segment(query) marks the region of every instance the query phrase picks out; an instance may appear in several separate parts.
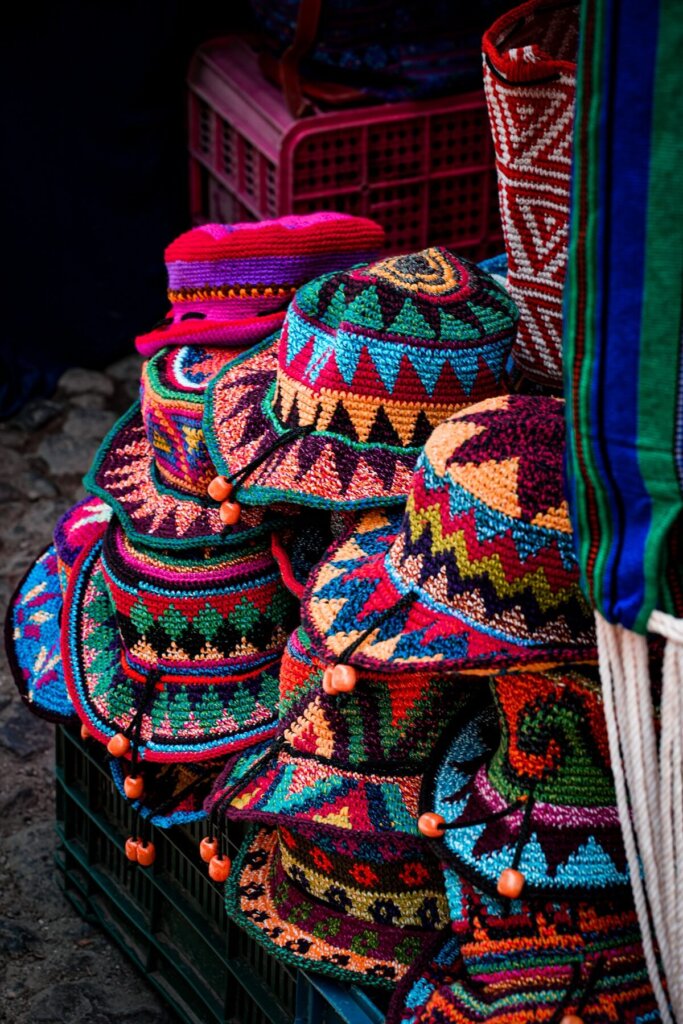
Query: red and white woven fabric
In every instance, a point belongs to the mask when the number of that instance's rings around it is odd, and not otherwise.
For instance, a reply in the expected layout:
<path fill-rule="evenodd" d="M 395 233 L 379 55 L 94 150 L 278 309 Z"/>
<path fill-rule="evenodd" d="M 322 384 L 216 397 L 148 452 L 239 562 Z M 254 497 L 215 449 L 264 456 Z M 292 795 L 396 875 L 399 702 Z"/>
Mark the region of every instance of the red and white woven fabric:
<path fill-rule="evenodd" d="M 499 18 L 483 37 L 483 48 L 485 89 L 496 154 L 500 208 L 508 259 L 508 288 L 521 313 L 513 358 L 523 374 L 534 380 L 557 387 L 562 385 L 562 293 L 567 259 L 572 135 L 576 79 L 576 54 L 578 38 L 578 6 L 549 5 L 546 0 L 530 0 Z"/>

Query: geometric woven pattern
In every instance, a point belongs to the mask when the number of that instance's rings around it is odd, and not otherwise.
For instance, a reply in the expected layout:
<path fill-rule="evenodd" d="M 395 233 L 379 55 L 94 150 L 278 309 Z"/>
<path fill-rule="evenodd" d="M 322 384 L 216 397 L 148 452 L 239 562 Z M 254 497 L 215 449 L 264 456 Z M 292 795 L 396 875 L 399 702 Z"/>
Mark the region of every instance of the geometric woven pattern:
<path fill-rule="evenodd" d="M 50 545 L 29 568 L 16 590 L 8 607 L 5 625 L 5 649 L 15 682 L 24 701 L 34 713 L 50 721 L 63 722 L 73 721 L 76 714 L 66 690 L 60 655 L 60 618 L 62 607 L 62 595 L 55 547 Z"/>
<path fill-rule="evenodd" d="M 158 480 L 165 486 L 182 494 L 205 498 L 207 486 L 216 474 L 207 451 L 203 435 L 202 422 L 204 407 L 204 392 L 208 383 L 237 354 L 235 350 L 184 346 L 179 349 L 165 349 L 144 363 L 141 380 L 141 409 L 146 434 L 154 455 L 154 464 Z"/>
<path fill-rule="evenodd" d="M 492 684 L 501 722 L 501 743 L 489 762 L 477 768 L 470 767 L 472 757 L 481 751 L 475 721 L 454 737 L 435 775 L 431 796 L 425 793 L 422 801 L 457 827 L 446 830 L 442 841 L 459 873 L 494 895 L 501 872 L 511 865 L 518 840 L 523 842 L 518 866 L 525 878 L 524 896 L 546 895 L 565 899 L 583 899 L 613 895 L 628 885 L 628 875 L 607 751 L 607 740 L 597 670 L 562 669 L 543 674 L 523 673 L 496 677 Z M 520 840 L 524 809 L 513 804 L 533 792 L 534 801 L 527 834 Z M 508 808 L 514 812 L 499 817 Z"/>
<path fill-rule="evenodd" d="M 446 722 L 458 723 L 472 695 L 464 681 L 437 673 L 399 674 L 366 673 L 353 693 L 326 695 L 320 686 L 325 665 L 308 650 L 308 639 L 301 629 L 291 636 L 281 664 L 279 742 L 272 755 L 263 757 L 256 775 L 250 751 L 233 760 L 219 779 L 206 807 L 216 804 L 227 818 L 263 821 L 268 824 L 285 823 L 318 836 L 324 831 L 371 835 L 396 834 L 406 839 L 421 835 L 417 829 L 418 801 L 422 779 Z M 485 698 L 486 687 L 476 687 Z"/>
<path fill-rule="evenodd" d="M 484 81 L 495 148 L 500 209 L 508 259 L 507 288 L 520 310 L 518 334 L 513 353 L 516 364 L 531 379 L 558 387 L 562 386 L 562 294 L 568 251 L 570 181 L 578 32 L 578 5 L 549 6 L 542 0 L 533 0 L 504 14 L 484 35 Z"/>
<path fill-rule="evenodd" d="M 485 673 L 496 667 L 546 666 L 572 660 L 589 661 L 596 657 L 593 618 L 581 590 L 563 487 L 564 405 L 560 399 L 518 395 L 492 399 L 461 412 L 437 428 L 428 441 L 413 478 L 403 520 L 378 512 L 366 513 L 345 538 L 333 545 L 313 572 L 302 601 L 302 620 L 316 649 L 328 662 L 336 660 L 352 642 L 360 641 L 349 660 L 356 665 L 405 671 L 432 667 Z"/>
<path fill-rule="evenodd" d="M 236 751 L 275 732 L 279 659 L 288 631 L 296 621 L 295 603 L 281 583 L 268 548 L 247 549 L 228 557 L 225 553 L 205 563 L 201 553 L 178 562 L 133 548 L 118 524 L 112 524 L 103 550 L 101 543 L 90 549 L 70 585 L 65 606 L 66 633 L 63 637 L 62 653 L 69 692 L 82 720 L 102 742 L 128 728 L 136 712 L 142 712 L 139 755 L 152 761 L 195 760 Z M 141 705 L 148 678 L 153 669 L 159 676 L 146 705 Z"/>
<path fill-rule="evenodd" d="M 217 504 L 204 497 L 179 492 L 164 485 L 157 471 L 154 452 L 147 435 L 139 406 L 136 402 L 120 419 L 104 440 L 84 481 L 85 487 L 111 505 L 130 535 L 141 543 L 161 548 L 194 547 L 203 544 L 242 544 L 248 531 L 263 528 L 263 511 L 256 508 L 245 508 L 239 522 L 235 526 L 226 528 L 220 517 Z"/>
<path fill-rule="evenodd" d="M 290 306 L 278 343 L 264 344 L 228 368 L 212 383 L 207 399 L 205 430 L 209 447 L 220 472 L 237 473 L 268 450 L 289 429 L 310 428 L 312 432 L 296 437 L 252 469 L 242 485 L 245 502 L 270 502 L 281 499 L 313 505 L 366 507 L 403 500 L 418 454 L 434 427 L 459 409 L 505 390 L 503 375 L 518 315 L 510 298 L 488 275 L 449 251 L 436 248 L 317 279 L 300 289 Z"/>
<path fill-rule="evenodd" d="M 558 1021 L 566 1014 L 578 1014 L 588 1024 L 622 1021 L 632 1024 L 660 1021 L 645 964 L 636 915 L 628 896 L 613 902 L 538 905 L 517 901 L 511 906 L 484 897 L 466 883 L 455 883 L 463 903 L 455 909 L 455 919 L 469 922 L 464 931 L 458 924 L 457 944 L 448 940 L 443 956 L 433 956 L 429 972 L 402 987 L 390 1005 L 386 1024 L 469 1024 L 492 1021 L 498 1024 L 527 1024 L 531 1021 Z"/>
<path fill-rule="evenodd" d="M 281 326 L 287 305 L 298 286 L 322 274 L 372 260 L 384 245 L 384 230 L 370 219 L 334 212 L 317 212 L 301 216 L 295 215 L 268 221 L 227 224 L 205 224 L 186 232 L 169 245 L 165 253 L 168 275 L 168 297 L 171 307 L 167 316 L 149 332 L 136 338 L 136 346 L 143 355 L 151 355 L 162 347 L 188 344 L 242 347 L 255 343 L 271 334 Z"/>
<path fill-rule="evenodd" d="M 60 636 L 63 599 L 72 567 L 83 549 L 102 536 L 112 511 L 98 499 L 86 498 L 67 510 L 59 520 L 54 532 L 54 545 L 49 546 L 28 569 L 9 603 L 5 623 L 5 649 L 15 682 L 23 699 L 35 714 L 50 721 L 69 722 L 78 718 L 66 688 L 60 652 Z"/>
<path fill-rule="evenodd" d="M 341 838 L 321 835 L 319 842 L 308 842 L 289 830 L 260 827 L 249 832 L 226 885 L 226 906 L 229 914 L 273 955 L 293 966 L 345 980 L 392 988 L 448 920 L 442 872 L 418 840 L 411 849 L 393 844 L 388 837 L 375 837 L 366 843 L 352 835 Z"/>

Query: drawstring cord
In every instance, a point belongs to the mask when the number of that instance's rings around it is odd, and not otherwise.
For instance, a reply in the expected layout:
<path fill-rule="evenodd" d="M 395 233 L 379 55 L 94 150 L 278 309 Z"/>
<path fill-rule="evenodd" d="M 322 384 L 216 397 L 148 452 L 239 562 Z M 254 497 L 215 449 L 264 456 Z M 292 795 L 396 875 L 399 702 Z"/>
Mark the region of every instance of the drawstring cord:
<path fill-rule="evenodd" d="M 153 701 L 154 691 L 161 674 L 158 669 L 154 669 L 148 674 L 141 700 L 133 718 L 124 734 L 130 739 L 131 747 L 131 775 L 136 776 L 139 757 L 139 750 L 144 716 Z"/>
<path fill-rule="evenodd" d="M 237 491 L 247 478 L 275 452 L 281 447 L 310 433 L 315 429 L 315 424 L 288 430 L 280 436 L 249 463 L 236 473 L 225 476 L 220 475 L 215 477 L 208 486 L 207 491 L 209 497 L 220 503 L 219 514 L 225 528 L 233 527 L 239 520 L 241 515 L 241 508 L 235 497 Z"/>
<path fill-rule="evenodd" d="M 314 431 L 315 425 L 311 425 L 292 429 L 279 436 L 276 440 L 237 473 L 228 475 L 226 478 L 233 488 L 233 493 L 243 484 L 246 479 L 276 451 L 283 446 Z"/>
<path fill-rule="evenodd" d="M 604 957 L 600 957 L 592 966 L 583 987 L 583 991 L 575 1007 L 575 1016 L 580 1016 L 592 995 L 598 983 L 605 973 L 607 962 Z M 547 1024 L 558 1024 L 563 1018 L 568 1007 L 579 987 L 580 980 L 583 969 L 584 961 L 574 964 L 571 978 L 567 989 L 561 1002 Z"/>
<path fill-rule="evenodd" d="M 357 673 L 355 668 L 347 662 L 374 631 L 380 628 L 384 623 L 414 602 L 416 595 L 413 591 L 407 591 L 396 604 L 386 609 L 350 643 L 341 651 L 334 666 L 328 666 L 324 671 L 322 683 L 323 691 L 329 695 L 345 692 L 350 692 L 355 688 L 357 681 Z"/>

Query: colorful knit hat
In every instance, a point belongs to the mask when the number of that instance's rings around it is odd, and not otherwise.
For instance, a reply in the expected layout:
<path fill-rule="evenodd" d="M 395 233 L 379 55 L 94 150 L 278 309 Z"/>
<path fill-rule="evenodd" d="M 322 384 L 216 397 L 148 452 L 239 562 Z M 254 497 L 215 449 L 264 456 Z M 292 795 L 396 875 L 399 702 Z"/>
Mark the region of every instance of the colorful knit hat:
<path fill-rule="evenodd" d="M 361 984 L 392 987 L 449 919 L 441 869 L 416 840 L 412 846 L 385 835 L 364 839 L 351 832 L 344 835 L 322 832 L 313 839 L 281 826 L 277 830 L 259 826 L 250 829 L 226 885 L 226 906 L 229 915 L 278 959 L 298 968 Z"/>
<path fill-rule="evenodd" d="M 203 805 L 223 766 L 220 758 L 211 761 L 150 764 L 145 767 L 143 792 L 141 797 L 130 801 L 135 814 L 145 821 L 159 828 L 167 828 L 200 820 L 207 817 Z M 121 758 L 113 758 L 108 762 L 113 781 L 121 795 L 128 799 L 127 781 L 134 777 Z"/>
<path fill-rule="evenodd" d="M 16 590 L 9 604 L 5 622 L 5 648 L 14 679 L 24 702 L 40 717 L 55 722 L 72 722 L 77 716 L 67 692 L 60 654 L 60 627 L 63 599 L 71 569 L 82 548 L 103 534 L 112 511 L 97 498 L 87 498 L 68 510 L 60 519 L 54 532 L 54 544 L 49 546 L 29 568 Z"/>
<path fill-rule="evenodd" d="M 543 673 L 512 673 L 492 678 L 491 686 L 501 721 L 501 741 L 490 760 L 477 763 L 478 745 L 485 746 L 472 727 L 455 736 L 445 750 L 433 779 L 426 779 L 422 795 L 420 825 L 428 835 L 440 834 L 447 854 L 444 859 L 485 891 L 518 897 L 556 897 L 564 900 L 615 897 L 628 888 L 629 876 L 621 834 L 610 765 L 607 732 L 597 668 L 584 666 Z"/>
<path fill-rule="evenodd" d="M 202 423 L 207 383 L 235 356 L 234 350 L 185 346 L 178 349 L 164 349 L 144 365 L 141 384 L 141 405 L 135 404 L 115 425 L 104 440 L 84 481 L 86 488 L 101 497 L 111 505 L 131 537 L 148 546 L 171 547 L 223 543 L 244 543 L 244 530 L 260 527 L 264 519 L 259 509 L 247 509 L 236 527 L 227 528 L 215 503 L 206 497 L 206 487 L 216 474 L 205 444 Z"/>
<path fill-rule="evenodd" d="M 316 650 L 329 662 L 345 662 L 371 669 L 411 671 L 432 669 L 482 672 L 596 659 L 593 619 L 581 590 L 563 488 L 564 404 L 560 399 L 525 396 L 503 396 L 470 407 L 437 428 L 428 441 L 413 478 L 403 520 L 376 511 L 366 514 L 344 542 L 332 546 L 312 575 L 302 603 L 302 620 Z"/>
<path fill-rule="evenodd" d="M 477 267 L 445 249 L 435 248 L 319 278 L 299 290 L 289 308 L 279 341 L 263 343 L 224 371 L 208 391 L 204 426 L 208 447 L 227 486 L 240 488 L 245 502 L 258 504 L 284 501 L 331 508 L 360 508 L 403 502 L 421 449 L 434 427 L 459 409 L 506 390 L 502 377 L 515 332 L 517 310 L 508 295 Z"/>
<path fill-rule="evenodd" d="M 164 346 L 194 344 L 242 348 L 261 340 L 280 328 L 288 305 L 296 289 L 314 277 L 375 259 L 385 244 L 384 229 L 372 220 L 335 212 L 319 212 L 252 223 L 206 224 L 182 234 L 165 251 L 168 279 L 169 314 L 151 331 L 136 338 L 136 346 L 141 355 L 150 356 Z"/>
<path fill-rule="evenodd" d="M 353 692 L 330 694 L 322 689 L 325 664 L 312 654 L 306 633 L 299 628 L 291 637 L 281 663 L 278 740 L 265 752 L 250 751 L 228 763 L 206 806 L 220 817 L 261 821 L 270 825 L 281 823 L 316 834 L 326 829 L 357 835 L 404 834 L 404 838 L 420 836 L 417 826 L 421 783 L 445 723 L 462 718 L 476 698 L 463 680 L 441 674 L 419 672 L 403 675 L 370 673 Z M 484 688 L 477 687 L 479 695 L 493 712 Z"/>
<path fill-rule="evenodd" d="M 647 973 L 636 915 L 630 900 L 549 904 L 539 907 L 520 901 L 505 904 L 485 897 L 447 871 L 447 885 L 452 879 L 463 903 L 456 911 L 456 936 L 446 940 L 439 951 L 430 955 L 426 970 L 422 963 L 405 976 L 392 998 L 385 1024 L 474 1024 L 493 1021 L 497 1024 L 527 1024 L 531 1021 L 552 1024 L 602 1024 L 620 1021 L 632 1024 L 658 1024 L 660 1018 Z"/>
<path fill-rule="evenodd" d="M 104 539 L 85 551 L 71 579 L 64 606 L 62 654 L 69 693 L 86 728 L 118 755 L 130 753 L 134 769 L 138 760 L 161 761 L 203 760 L 236 751 L 275 733 L 279 661 L 288 633 L 297 621 L 296 604 L 281 582 L 267 539 L 236 550 L 204 549 L 177 556 L 136 547 L 117 522 L 113 522 Z"/>
<path fill-rule="evenodd" d="M 483 36 L 484 82 L 496 155 L 500 210 L 509 264 L 507 287 L 520 312 L 519 330 L 513 351 L 514 360 L 529 378 L 554 387 L 562 387 L 562 300 L 568 250 L 571 160 L 576 80 L 576 53 L 579 27 L 578 4 L 550 4 L 543 0 L 530 0 L 501 16 Z"/>

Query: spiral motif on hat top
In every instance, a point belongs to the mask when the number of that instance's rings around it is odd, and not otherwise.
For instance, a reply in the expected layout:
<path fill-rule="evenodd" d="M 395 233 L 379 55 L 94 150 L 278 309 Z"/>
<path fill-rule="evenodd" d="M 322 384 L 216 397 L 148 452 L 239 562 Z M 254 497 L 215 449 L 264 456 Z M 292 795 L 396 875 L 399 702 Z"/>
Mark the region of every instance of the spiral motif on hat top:
<path fill-rule="evenodd" d="M 444 250 L 437 248 L 430 248 L 417 253 L 397 256 L 373 264 L 370 276 L 384 279 L 396 286 L 412 292 L 443 297 L 461 292 L 467 280 L 463 265 L 450 260 Z"/>

